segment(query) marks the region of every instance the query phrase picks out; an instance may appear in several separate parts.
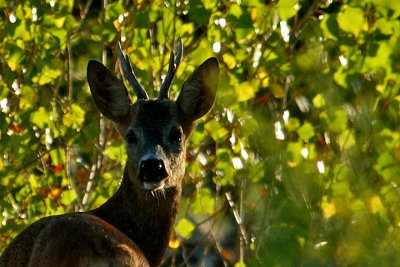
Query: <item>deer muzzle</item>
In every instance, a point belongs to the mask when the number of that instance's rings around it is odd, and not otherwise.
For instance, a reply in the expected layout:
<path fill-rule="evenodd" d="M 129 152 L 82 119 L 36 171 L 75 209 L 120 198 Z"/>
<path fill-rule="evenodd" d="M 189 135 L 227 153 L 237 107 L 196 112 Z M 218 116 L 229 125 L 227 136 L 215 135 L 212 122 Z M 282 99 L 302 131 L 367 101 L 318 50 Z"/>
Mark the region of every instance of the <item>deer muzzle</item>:
<path fill-rule="evenodd" d="M 150 190 L 154 190 L 162 188 L 165 186 L 164 179 L 168 177 L 168 174 L 165 167 L 164 160 L 152 158 L 154 159 L 150 159 L 142 160 L 140 163 L 139 178 L 143 183 L 145 189 Z"/>

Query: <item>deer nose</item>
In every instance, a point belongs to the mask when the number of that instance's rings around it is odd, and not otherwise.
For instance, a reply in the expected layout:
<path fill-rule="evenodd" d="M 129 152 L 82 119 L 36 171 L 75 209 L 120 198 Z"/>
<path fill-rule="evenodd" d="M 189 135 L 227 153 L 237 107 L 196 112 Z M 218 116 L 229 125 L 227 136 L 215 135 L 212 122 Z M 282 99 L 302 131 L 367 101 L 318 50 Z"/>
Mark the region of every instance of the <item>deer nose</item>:
<path fill-rule="evenodd" d="M 161 181 L 167 177 L 168 175 L 163 161 L 159 159 L 146 159 L 148 160 L 143 160 L 140 164 L 139 178 L 143 181 L 146 182 L 156 183 Z"/>

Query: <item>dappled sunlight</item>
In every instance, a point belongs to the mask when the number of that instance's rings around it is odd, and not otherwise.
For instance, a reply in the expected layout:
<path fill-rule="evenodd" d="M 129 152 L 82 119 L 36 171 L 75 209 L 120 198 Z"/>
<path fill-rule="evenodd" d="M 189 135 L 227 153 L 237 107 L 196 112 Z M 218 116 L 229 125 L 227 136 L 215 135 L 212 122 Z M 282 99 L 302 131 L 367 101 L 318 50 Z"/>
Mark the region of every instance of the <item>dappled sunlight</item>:
<path fill-rule="evenodd" d="M 156 97 L 166 72 L 170 51 L 175 51 L 179 39 L 183 41 L 184 55 L 171 88 L 171 98 L 176 98 L 186 78 L 208 57 L 217 57 L 220 67 L 220 77 L 214 108 L 201 120 L 191 136 L 185 156 L 187 162 L 180 209 L 163 266 L 398 266 L 400 251 L 400 66 L 400 1 L 361 1 L 349 3 L 340 1 L 156 1 L 110 1 L 104 8 L 98 1 L 26 1 L 8 1 L 0 6 L 4 18 L 0 23 L 2 41 L 0 45 L 0 234 L 0 252 L 20 230 L 41 217 L 96 208 L 116 191 L 126 159 L 125 143 L 112 124 L 99 115 L 90 96 L 86 75 L 87 62 L 92 58 L 101 61 L 116 73 L 120 72 L 115 45 L 121 41 L 139 81 L 152 97 Z M 127 86 L 128 94 L 133 95 L 132 87 Z"/>

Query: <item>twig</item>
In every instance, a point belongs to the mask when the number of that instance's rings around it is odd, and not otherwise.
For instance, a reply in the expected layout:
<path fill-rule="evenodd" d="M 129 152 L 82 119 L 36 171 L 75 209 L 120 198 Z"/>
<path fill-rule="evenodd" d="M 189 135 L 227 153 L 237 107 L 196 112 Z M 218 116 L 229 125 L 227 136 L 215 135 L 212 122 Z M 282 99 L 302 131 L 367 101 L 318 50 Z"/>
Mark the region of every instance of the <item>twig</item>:
<path fill-rule="evenodd" d="M 248 240 L 246 231 L 244 227 L 242 219 L 238 211 L 235 206 L 235 204 L 233 200 L 230 192 L 226 192 L 225 195 L 229 205 L 230 205 L 231 208 L 235 219 L 237 224 L 238 224 L 242 238 L 244 239 L 245 244 L 248 244 Z"/>

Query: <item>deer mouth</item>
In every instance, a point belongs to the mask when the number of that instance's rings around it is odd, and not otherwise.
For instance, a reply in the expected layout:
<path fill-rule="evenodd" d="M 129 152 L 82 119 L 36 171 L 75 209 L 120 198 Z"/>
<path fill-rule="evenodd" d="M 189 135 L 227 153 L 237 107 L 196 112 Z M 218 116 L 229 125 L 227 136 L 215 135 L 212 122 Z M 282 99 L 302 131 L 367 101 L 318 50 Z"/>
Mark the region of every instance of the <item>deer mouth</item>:
<path fill-rule="evenodd" d="M 156 182 L 145 181 L 144 180 L 143 185 L 146 190 L 154 191 L 156 190 L 163 189 L 165 186 L 165 184 L 163 180 L 162 181 Z"/>

